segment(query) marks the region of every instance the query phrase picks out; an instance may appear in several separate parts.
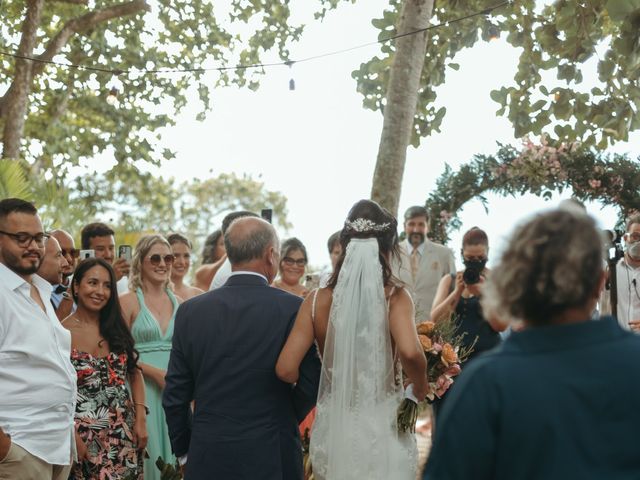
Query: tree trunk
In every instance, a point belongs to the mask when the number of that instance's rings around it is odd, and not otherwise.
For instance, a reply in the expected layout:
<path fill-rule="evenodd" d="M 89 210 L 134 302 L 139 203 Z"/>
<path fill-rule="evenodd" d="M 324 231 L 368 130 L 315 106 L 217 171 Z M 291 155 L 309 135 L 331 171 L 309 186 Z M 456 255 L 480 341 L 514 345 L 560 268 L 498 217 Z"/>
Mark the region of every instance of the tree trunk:
<path fill-rule="evenodd" d="M 28 105 L 28 96 L 31 89 L 33 62 L 22 58 L 15 58 L 15 71 L 11 91 L 6 100 L 4 115 L 3 150 L 2 158 L 17 159 L 20 154 L 20 143 L 23 133 Z M 37 41 L 37 32 L 40 22 L 44 0 L 26 0 L 26 14 L 22 30 L 21 39 L 17 55 L 31 57 Z"/>
<path fill-rule="evenodd" d="M 406 160 L 406 151 L 411 138 L 420 85 L 421 74 L 424 63 L 427 41 L 427 31 L 399 38 L 395 42 L 395 53 L 391 69 L 384 110 L 384 118 L 371 195 L 372 199 L 397 216 L 403 176 Z M 403 5 L 397 30 L 399 34 L 408 33 L 426 28 L 431 17 L 434 0 L 405 0 Z"/>

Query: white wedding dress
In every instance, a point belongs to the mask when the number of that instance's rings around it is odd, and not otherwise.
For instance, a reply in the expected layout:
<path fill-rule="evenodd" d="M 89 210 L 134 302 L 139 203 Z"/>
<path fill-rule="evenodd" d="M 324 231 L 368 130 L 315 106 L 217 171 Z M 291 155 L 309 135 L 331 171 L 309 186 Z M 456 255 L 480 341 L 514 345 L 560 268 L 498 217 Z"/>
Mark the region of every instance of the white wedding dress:
<path fill-rule="evenodd" d="M 385 297 L 377 239 L 372 238 L 350 240 L 334 293 L 325 343 L 316 417 L 311 436 L 310 453 L 314 475 L 317 480 L 415 480 L 417 465 L 417 449 L 414 434 L 399 435 L 397 431 L 397 409 L 402 400 L 402 383 L 397 379 L 389 329 L 387 303 Z"/>

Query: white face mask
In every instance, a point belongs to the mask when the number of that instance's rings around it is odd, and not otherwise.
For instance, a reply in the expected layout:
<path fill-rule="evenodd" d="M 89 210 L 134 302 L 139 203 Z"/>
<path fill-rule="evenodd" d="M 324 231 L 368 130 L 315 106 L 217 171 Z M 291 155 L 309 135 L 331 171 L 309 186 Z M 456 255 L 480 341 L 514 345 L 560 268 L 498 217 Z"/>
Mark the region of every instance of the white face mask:
<path fill-rule="evenodd" d="M 626 249 L 628 255 L 634 260 L 640 260 L 640 241 L 636 242 L 627 244 Z"/>

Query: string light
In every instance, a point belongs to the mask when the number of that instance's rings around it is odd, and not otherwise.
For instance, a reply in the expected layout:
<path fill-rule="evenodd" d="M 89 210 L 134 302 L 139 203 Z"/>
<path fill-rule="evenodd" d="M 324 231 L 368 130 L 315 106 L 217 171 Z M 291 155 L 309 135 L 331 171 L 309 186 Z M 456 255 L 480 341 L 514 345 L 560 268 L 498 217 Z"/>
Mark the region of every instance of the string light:
<path fill-rule="evenodd" d="M 110 105 L 113 106 L 117 105 L 118 101 L 118 90 L 115 86 L 110 89 L 110 90 L 106 98 L 106 102 Z"/>
<path fill-rule="evenodd" d="M 134 72 L 138 75 L 145 74 L 163 74 L 176 73 L 180 74 L 193 73 L 200 73 L 212 71 L 247 70 L 283 66 L 290 66 L 294 63 L 299 63 L 311 61 L 331 56 L 338 55 L 378 44 L 386 43 L 396 39 L 418 34 L 443 27 L 447 27 L 455 23 L 478 16 L 491 14 L 495 10 L 510 4 L 512 0 L 507 0 L 486 9 L 458 18 L 416 30 L 394 35 L 371 42 L 296 60 L 290 60 L 278 62 L 204 68 L 200 67 L 177 69 L 170 68 L 152 69 L 114 69 L 57 62 L 0 50 L 0 55 L 25 60 L 68 68 L 101 73 L 106 73 L 117 76 L 130 74 Z M 295 90 L 295 82 L 292 77 L 289 83 Z"/>
<path fill-rule="evenodd" d="M 289 90 L 291 91 L 295 91 L 296 86 L 295 85 L 295 81 L 293 77 L 292 68 L 292 67 L 295 62 L 291 61 L 290 62 L 286 62 L 288 65 L 291 72 L 291 77 L 289 81 Z"/>

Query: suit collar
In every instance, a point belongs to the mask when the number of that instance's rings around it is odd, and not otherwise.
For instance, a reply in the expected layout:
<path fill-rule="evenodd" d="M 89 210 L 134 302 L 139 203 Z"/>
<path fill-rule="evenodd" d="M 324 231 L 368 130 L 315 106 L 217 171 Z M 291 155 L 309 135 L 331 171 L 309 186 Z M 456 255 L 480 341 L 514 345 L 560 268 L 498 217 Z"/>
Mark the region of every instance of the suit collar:
<path fill-rule="evenodd" d="M 264 276 L 250 272 L 234 272 L 228 279 L 225 284 L 225 286 L 238 286 L 242 285 L 261 286 L 267 286 L 268 284 L 267 280 Z"/>

